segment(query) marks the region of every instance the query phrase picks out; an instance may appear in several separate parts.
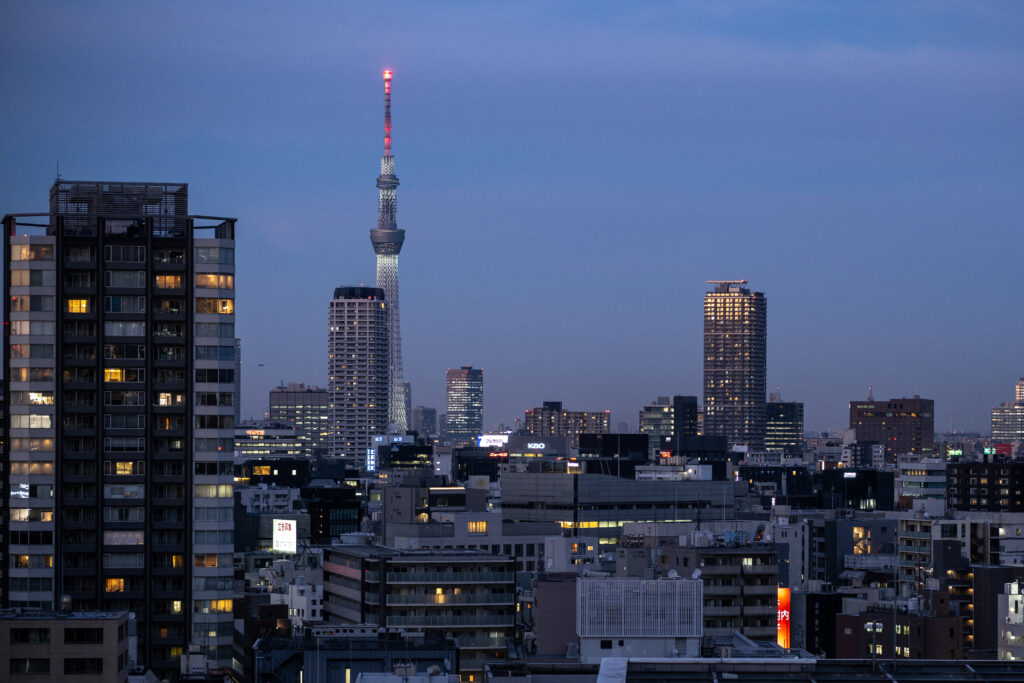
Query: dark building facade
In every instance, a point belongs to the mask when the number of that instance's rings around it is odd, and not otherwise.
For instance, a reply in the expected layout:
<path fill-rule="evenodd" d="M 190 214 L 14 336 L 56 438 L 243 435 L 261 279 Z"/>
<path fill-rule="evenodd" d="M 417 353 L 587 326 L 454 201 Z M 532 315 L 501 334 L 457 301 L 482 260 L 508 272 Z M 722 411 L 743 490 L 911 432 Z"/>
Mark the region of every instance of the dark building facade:
<path fill-rule="evenodd" d="M 969 511 L 1018 512 L 1024 511 L 1024 462 L 998 461 L 996 462 L 968 462 L 948 463 L 946 471 L 947 483 L 947 508 L 954 510 Z"/>
<path fill-rule="evenodd" d="M 10 431 L 3 452 L 4 521 L 4 554 L 16 558 L 2 576 L 5 606 L 53 608 L 66 595 L 74 610 L 132 611 L 138 619 L 138 658 L 161 674 L 177 674 L 181 654 L 192 643 L 202 647 L 214 670 L 230 670 L 232 649 L 233 445 L 235 344 L 234 323 L 234 219 L 189 216 L 186 184 L 74 182 L 57 180 L 50 192 L 50 214 L 5 215 L 4 389 Z"/>
<path fill-rule="evenodd" d="M 873 442 L 884 444 L 887 457 L 892 460 L 898 454 L 911 453 L 930 456 L 934 448 L 934 401 L 916 396 L 912 398 L 894 398 L 887 401 L 850 401 L 850 428 L 856 430 L 857 442 Z"/>
<path fill-rule="evenodd" d="M 779 401 L 766 403 L 766 425 L 765 450 L 793 455 L 798 455 L 803 452 L 804 412 L 804 404 L 797 402 L 784 402 Z"/>
<path fill-rule="evenodd" d="M 610 432 L 610 411 L 575 411 L 565 410 L 561 401 L 544 401 L 540 407 L 524 411 L 524 430 L 535 437 L 562 436 L 569 437 L 573 446 L 578 445 L 580 434 L 602 434 Z"/>
<path fill-rule="evenodd" d="M 699 431 L 698 424 L 699 407 L 697 396 L 660 396 L 653 404 L 642 407 L 639 414 L 639 431 L 648 436 L 652 458 L 662 451 L 677 448 L 679 441 L 684 438 L 697 436 Z"/>
<path fill-rule="evenodd" d="M 410 428 L 421 436 L 435 435 L 438 434 L 437 415 L 436 409 L 417 405 L 412 408 L 412 420 Z"/>
<path fill-rule="evenodd" d="M 764 294 L 746 289 L 746 280 L 736 281 L 708 281 L 716 287 L 704 296 L 704 417 L 703 434 L 725 436 L 731 445 L 748 445 L 754 450 L 763 450 L 765 441 L 766 417 L 766 302 Z"/>
<path fill-rule="evenodd" d="M 866 611 L 855 614 L 836 614 L 837 647 L 836 656 L 841 659 L 871 658 L 872 650 L 878 659 L 902 658 L 906 659 L 951 660 L 964 659 L 963 635 L 964 619 L 950 614 L 948 594 L 943 591 L 930 591 L 925 595 L 926 609 L 915 612 L 899 612 L 894 616 L 891 611 Z M 868 628 L 867 624 L 875 624 L 874 628 Z"/>

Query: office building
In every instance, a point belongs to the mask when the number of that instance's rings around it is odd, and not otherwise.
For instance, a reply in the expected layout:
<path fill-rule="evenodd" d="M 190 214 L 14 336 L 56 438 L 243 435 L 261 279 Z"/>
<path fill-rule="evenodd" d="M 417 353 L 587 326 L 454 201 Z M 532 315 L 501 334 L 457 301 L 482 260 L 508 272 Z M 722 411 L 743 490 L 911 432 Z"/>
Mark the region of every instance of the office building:
<path fill-rule="evenodd" d="M 328 442 L 330 456 L 349 458 L 357 463 L 363 463 L 374 436 L 387 433 L 388 423 L 388 313 L 384 290 L 378 288 L 358 287 L 338 287 L 329 306 L 328 400 Z"/>
<path fill-rule="evenodd" d="M 991 436 L 994 441 L 1004 443 L 1024 440 L 1024 402 L 1016 402 L 1012 403 L 1005 403 L 991 409 Z"/>
<path fill-rule="evenodd" d="M 991 409 L 991 435 L 993 440 L 999 442 L 1012 442 L 1024 440 L 1024 378 L 1020 378 L 1015 387 L 1015 399 L 1013 403 L 1007 402 Z"/>
<path fill-rule="evenodd" d="M 315 386 L 307 386 L 302 383 L 290 383 L 270 389 L 268 420 L 293 424 L 302 446 L 303 454 L 309 457 L 317 457 L 328 454 L 329 397 L 326 389 Z"/>
<path fill-rule="evenodd" d="M 709 521 L 736 518 L 735 483 L 730 481 L 698 481 L 633 480 L 613 475 L 586 472 L 565 476 L 580 469 L 565 462 L 534 462 L 524 471 L 505 471 L 500 474 L 503 519 L 514 522 L 556 522 L 570 535 L 598 536 L 601 553 L 613 550 L 622 534 L 623 525 L 629 522 L 679 522 L 696 520 Z"/>
<path fill-rule="evenodd" d="M 454 441 L 466 441 L 473 440 L 483 432 L 483 369 L 464 366 L 456 369 L 448 369 L 446 375 L 446 388 L 447 434 Z"/>
<path fill-rule="evenodd" d="M 779 401 L 769 401 L 766 405 L 766 421 L 765 450 L 772 452 L 779 452 L 789 455 L 800 456 L 803 452 L 804 412 L 804 403 L 792 402 L 785 402 Z"/>
<path fill-rule="evenodd" d="M 940 512 L 945 509 L 947 482 L 947 460 L 940 458 L 923 458 L 910 454 L 897 456 L 896 492 L 898 508 L 903 509 L 911 509 L 922 501 L 933 501 L 931 512 Z"/>
<path fill-rule="evenodd" d="M 730 281 L 707 281 L 716 287 L 704 296 L 704 412 L 703 435 L 726 436 L 730 445 L 746 445 L 756 451 L 763 450 L 766 430 L 766 300 L 764 294 L 746 289 L 747 280 Z"/>
<path fill-rule="evenodd" d="M 232 611 L 233 494 L 232 463 L 235 391 L 234 276 L 234 219 L 189 216 L 186 184 L 74 182 L 59 180 L 51 188 L 49 215 L 6 215 L 5 279 L 9 294 L 4 303 L 4 393 L 10 429 L 3 459 L 4 553 L 14 558 L 3 576 L 3 605 L 54 609 L 65 595 L 75 611 L 133 611 L 137 617 L 139 661 L 163 675 L 178 671 L 180 654 L 194 644 L 214 671 L 230 670 L 233 638 Z"/>
<path fill-rule="evenodd" d="M 296 429 L 292 424 L 270 420 L 271 421 L 252 421 L 236 424 L 234 434 L 234 453 L 242 460 L 262 458 L 290 458 L 305 457 L 304 445 L 299 437 Z"/>
<path fill-rule="evenodd" d="M 437 413 L 436 409 L 418 405 L 412 408 L 412 424 L 411 429 L 416 432 L 421 436 L 433 435 L 438 434 L 437 425 Z"/>
<path fill-rule="evenodd" d="M 639 432 L 648 435 L 650 458 L 656 457 L 661 450 L 678 450 L 678 445 L 682 437 L 695 437 L 698 433 L 698 416 L 699 410 L 697 396 L 661 396 L 652 404 L 642 407 L 639 414 Z"/>
<path fill-rule="evenodd" d="M 564 411 L 562 401 L 546 401 L 539 407 L 525 411 L 524 427 L 527 432 L 535 437 L 562 436 L 570 437 L 573 447 L 578 446 L 579 435 L 584 433 L 591 434 L 610 433 L 610 411 Z"/>
<path fill-rule="evenodd" d="M 913 453 L 919 455 L 931 455 L 934 445 L 934 401 L 916 396 L 912 398 L 894 398 L 887 401 L 850 401 L 850 428 L 855 430 L 857 442 L 872 442 L 884 444 L 887 458 L 893 463 L 897 454 Z"/>
<path fill-rule="evenodd" d="M 391 153 L 391 90 L 392 70 L 385 70 L 383 74 L 385 89 L 385 150 L 381 158 L 380 171 L 377 181 L 379 196 L 377 227 L 369 231 L 377 262 L 377 287 L 383 291 L 387 301 L 388 365 L 388 393 L 385 403 L 388 413 L 388 424 L 393 425 L 396 433 L 403 433 L 407 427 L 405 383 L 403 377 L 399 306 L 398 256 L 404 242 L 405 231 L 397 227 L 397 188 L 400 182 L 395 174 L 394 158 Z M 386 429 L 373 433 L 388 433 Z"/>

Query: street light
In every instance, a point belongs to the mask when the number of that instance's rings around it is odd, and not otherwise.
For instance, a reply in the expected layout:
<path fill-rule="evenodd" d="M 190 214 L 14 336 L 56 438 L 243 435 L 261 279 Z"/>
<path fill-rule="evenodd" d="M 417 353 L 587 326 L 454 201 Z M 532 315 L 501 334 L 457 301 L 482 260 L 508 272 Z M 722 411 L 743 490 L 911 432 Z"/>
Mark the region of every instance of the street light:
<path fill-rule="evenodd" d="M 872 661 L 872 671 L 876 670 L 875 660 L 876 658 L 876 634 L 882 632 L 883 628 L 883 623 L 878 621 L 869 621 L 864 624 L 864 628 L 872 634 L 872 643 L 871 647 Z"/>

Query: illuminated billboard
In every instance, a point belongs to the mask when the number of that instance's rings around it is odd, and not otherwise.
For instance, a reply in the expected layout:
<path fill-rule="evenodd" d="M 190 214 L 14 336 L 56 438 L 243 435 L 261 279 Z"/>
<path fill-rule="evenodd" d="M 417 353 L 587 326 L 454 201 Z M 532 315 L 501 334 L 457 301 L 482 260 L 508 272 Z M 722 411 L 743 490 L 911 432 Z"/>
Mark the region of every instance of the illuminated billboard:
<path fill-rule="evenodd" d="M 295 520 L 279 519 L 273 519 L 272 550 L 276 552 L 289 553 L 294 554 L 297 550 L 297 529 Z"/>
<path fill-rule="evenodd" d="M 478 447 L 485 448 L 503 448 L 508 442 L 509 438 L 509 434 L 485 434 L 478 437 Z"/>
<path fill-rule="evenodd" d="M 790 588 L 783 588 L 781 587 L 777 589 L 777 644 L 782 647 L 786 648 L 790 648 Z"/>

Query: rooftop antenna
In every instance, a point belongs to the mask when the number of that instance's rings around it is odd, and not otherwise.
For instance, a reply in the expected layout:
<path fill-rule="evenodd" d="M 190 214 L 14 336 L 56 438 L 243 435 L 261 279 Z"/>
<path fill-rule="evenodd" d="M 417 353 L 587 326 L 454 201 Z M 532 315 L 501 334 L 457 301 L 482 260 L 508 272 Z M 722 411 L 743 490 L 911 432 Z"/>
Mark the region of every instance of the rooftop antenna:
<path fill-rule="evenodd" d="M 383 72 L 383 76 L 385 88 L 385 156 L 391 156 L 391 132 L 392 128 L 391 119 L 391 89 L 392 71 L 386 68 Z"/>
<path fill-rule="evenodd" d="M 59 159 L 56 163 L 56 179 L 59 180 L 61 179 L 61 176 L 59 164 Z"/>
<path fill-rule="evenodd" d="M 873 392 L 873 387 L 869 385 L 868 390 L 868 396 L 867 400 L 870 401 L 874 401 Z"/>

